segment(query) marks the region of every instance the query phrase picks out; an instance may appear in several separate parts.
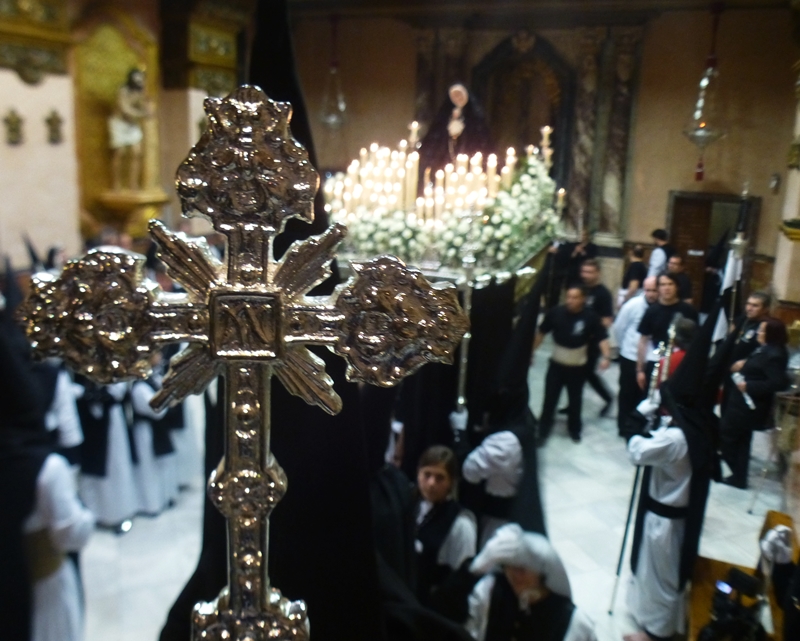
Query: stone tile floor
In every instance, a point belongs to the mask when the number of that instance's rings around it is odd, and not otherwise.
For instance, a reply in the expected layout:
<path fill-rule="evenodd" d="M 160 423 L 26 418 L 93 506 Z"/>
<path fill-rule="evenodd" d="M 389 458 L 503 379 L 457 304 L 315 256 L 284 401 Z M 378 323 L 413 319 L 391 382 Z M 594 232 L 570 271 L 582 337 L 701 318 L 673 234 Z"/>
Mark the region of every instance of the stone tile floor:
<path fill-rule="evenodd" d="M 587 387 L 584 398 L 584 435 L 581 444 L 574 444 L 567 436 L 565 423 L 560 422 L 540 456 L 542 494 L 550 536 L 568 568 L 575 602 L 595 619 L 599 641 L 619 641 L 622 635 L 634 629 L 625 607 L 625 586 L 628 573 L 626 557 L 613 617 L 608 612 L 635 469 L 628 463 L 623 441 L 616 436 L 616 418 L 596 418 L 603 402 Z M 155 641 L 168 610 L 194 568 L 199 554 L 202 513 L 202 482 L 199 478 L 193 488 L 182 494 L 177 506 L 155 519 L 137 519 L 131 531 L 122 537 L 97 531 L 82 555 L 87 607 L 86 641 Z M 701 546 L 702 555 L 753 567 L 758 557 L 757 537 L 768 509 L 783 509 L 782 491 L 773 471 L 768 477 L 752 515 L 748 513 L 754 490 L 744 491 L 718 484 L 712 487 Z M 547 347 L 545 343 L 530 374 L 531 403 L 537 416 L 541 407 Z M 766 434 L 756 434 L 751 467 L 751 487 L 755 486 L 770 449 Z M 616 389 L 617 369 L 613 365 L 604 377 L 611 388 Z"/>

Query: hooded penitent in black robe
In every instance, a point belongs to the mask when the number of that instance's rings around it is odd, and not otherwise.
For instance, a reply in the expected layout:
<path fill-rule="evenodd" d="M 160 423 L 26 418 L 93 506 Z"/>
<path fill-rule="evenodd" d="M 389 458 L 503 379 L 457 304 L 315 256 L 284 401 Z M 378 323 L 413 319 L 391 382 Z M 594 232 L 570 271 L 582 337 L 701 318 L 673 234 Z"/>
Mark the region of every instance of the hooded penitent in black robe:
<path fill-rule="evenodd" d="M 488 416 L 489 433 L 511 431 L 518 438 L 523 454 L 523 475 L 515 496 L 508 498 L 491 497 L 485 491 L 483 482 L 478 487 L 462 482 L 462 501 L 477 514 L 496 517 L 517 523 L 525 530 L 547 535 L 538 482 L 538 462 L 535 438 L 537 423 L 529 408 L 529 392 L 527 380 L 531 351 L 536 330 L 541 299 L 548 284 L 554 258 L 550 253 L 530 292 L 520 302 L 517 322 L 505 337 L 505 342 L 496 345 L 497 363 L 489 386 L 485 408 Z"/>
<path fill-rule="evenodd" d="M 453 365 L 431 363 L 402 381 L 398 402 L 397 417 L 403 424 L 403 450 L 402 469 L 409 478 L 415 478 L 419 458 L 428 447 L 435 445 L 454 446 L 449 416 L 456 408 L 460 349 L 455 356 Z M 512 278 L 501 285 L 493 281 L 485 287 L 474 290 L 470 315 L 471 333 L 467 374 L 466 395 L 470 426 L 485 423 L 496 385 L 495 381 L 501 357 L 512 333 L 514 313 L 514 294 L 516 279 Z"/>
<path fill-rule="evenodd" d="M 29 348 L 22 334 L 4 310 L 0 312 L 0 483 L 5 490 L 0 493 L 0 601 L 0 616 L 3 638 L 26 641 L 30 638 L 32 615 L 32 587 L 23 536 L 23 524 L 35 506 L 37 478 L 46 458 L 51 451 L 44 421 L 44 403 L 42 393 L 29 359 Z"/>
<path fill-rule="evenodd" d="M 687 443 L 692 475 L 690 480 L 689 501 L 685 514 L 685 530 L 681 550 L 679 578 L 681 590 L 691 577 L 697 555 L 711 480 L 719 479 L 718 460 L 716 454 L 719 420 L 713 411 L 716 393 L 719 385 L 719 372 L 706 372 L 706 366 L 717 315 L 721 301 L 719 301 L 693 341 L 679 366 L 670 378 L 661 386 L 662 406 L 672 418 L 673 424 L 682 430 Z M 644 530 L 644 522 L 650 499 L 649 492 L 651 468 L 645 467 L 635 525 L 631 558 L 631 568 L 635 574 Z"/>
<path fill-rule="evenodd" d="M 324 349 L 314 351 L 323 361 L 345 408 L 334 417 L 290 394 L 274 379 L 272 389 L 272 451 L 288 477 L 288 490 L 271 517 L 269 571 L 272 584 L 290 599 L 304 599 L 308 607 L 308 616 L 315 641 L 335 640 L 374 641 L 383 637 L 378 576 L 370 514 L 366 458 L 357 386 L 344 381 L 345 362 Z M 250 66 L 250 82 L 261 87 L 271 99 L 292 102 L 293 116 L 290 125 L 293 136 L 307 148 L 312 164 L 316 164 L 311 141 L 309 121 L 295 71 L 288 21 L 287 2 L 260 3 Z M 226 582 L 226 562 L 224 520 L 207 499 L 205 505 L 203 550 L 197 570 L 172 609 L 160 639 L 182 641 L 189 638 L 191 608 L 197 600 L 213 600 Z M 310 225 L 292 219 L 275 242 L 275 253 L 278 258 L 294 240 L 322 232 L 328 226 L 320 192 L 315 202 L 315 221 Z M 218 424 L 214 433 L 206 434 L 207 450 L 218 453 L 213 459 L 206 458 L 206 472 L 220 461 L 223 439 L 222 425 Z M 331 292 L 337 280 L 333 277 L 314 290 L 315 295 Z M 224 406 L 224 394 L 218 395 L 218 407 Z"/>

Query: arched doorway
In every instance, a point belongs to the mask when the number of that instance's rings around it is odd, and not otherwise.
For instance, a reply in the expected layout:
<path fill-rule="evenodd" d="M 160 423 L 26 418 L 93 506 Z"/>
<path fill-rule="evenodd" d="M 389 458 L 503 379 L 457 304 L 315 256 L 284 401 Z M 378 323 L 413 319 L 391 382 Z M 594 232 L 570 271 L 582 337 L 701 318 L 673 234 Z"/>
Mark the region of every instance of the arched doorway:
<path fill-rule="evenodd" d="M 575 96 L 575 74 L 550 43 L 538 36 L 523 31 L 502 41 L 472 70 L 472 89 L 485 109 L 488 122 L 498 149 L 514 146 L 519 152 L 530 144 L 539 144 L 541 137 L 540 128 L 548 124 L 555 129 L 550 142 L 554 150 L 552 176 L 560 186 L 566 183 L 569 167 L 569 153 Z"/>

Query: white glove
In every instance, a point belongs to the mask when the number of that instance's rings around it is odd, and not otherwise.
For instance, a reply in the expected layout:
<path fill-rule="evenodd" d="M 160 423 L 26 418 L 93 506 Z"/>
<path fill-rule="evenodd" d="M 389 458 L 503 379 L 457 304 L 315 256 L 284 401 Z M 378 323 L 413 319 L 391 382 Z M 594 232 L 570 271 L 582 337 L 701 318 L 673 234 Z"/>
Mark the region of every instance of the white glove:
<path fill-rule="evenodd" d="M 449 418 L 452 429 L 456 431 L 464 431 L 467 429 L 468 421 L 468 414 L 467 410 L 463 408 L 450 413 Z"/>
<path fill-rule="evenodd" d="M 647 398 L 640 402 L 636 409 L 645 417 L 649 419 L 656 413 L 660 405 L 660 395 L 657 391 L 653 399 Z"/>
<path fill-rule="evenodd" d="M 761 541 L 760 545 L 763 557 L 772 562 L 778 564 L 785 564 L 791 562 L 793 549 L 793 533 L 791 529 L 784 525 L 779 525 L 767 532 Z"/>

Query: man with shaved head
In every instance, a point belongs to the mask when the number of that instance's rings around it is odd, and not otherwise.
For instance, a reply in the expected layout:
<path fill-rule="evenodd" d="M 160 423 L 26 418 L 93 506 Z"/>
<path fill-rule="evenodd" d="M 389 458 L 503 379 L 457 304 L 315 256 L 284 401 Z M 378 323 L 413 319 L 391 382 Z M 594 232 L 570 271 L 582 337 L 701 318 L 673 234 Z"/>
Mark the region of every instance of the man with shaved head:
<path fill-rule="evenodd" d="M 638 385 L 636 373 L 638 350 L 640 335 L 638 329 L 641 320 L 645 312 L 658 298 L 657 278 L 653 277 L 646 277 L 643 282 L 643 289 L 642 293 L 630 299 L 623 304 L 612 326 L 612 332 L 619 347 L 620 359 L 617 427 L 621 434 L 626 420 L 647 392 Z"/>

